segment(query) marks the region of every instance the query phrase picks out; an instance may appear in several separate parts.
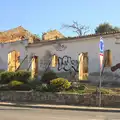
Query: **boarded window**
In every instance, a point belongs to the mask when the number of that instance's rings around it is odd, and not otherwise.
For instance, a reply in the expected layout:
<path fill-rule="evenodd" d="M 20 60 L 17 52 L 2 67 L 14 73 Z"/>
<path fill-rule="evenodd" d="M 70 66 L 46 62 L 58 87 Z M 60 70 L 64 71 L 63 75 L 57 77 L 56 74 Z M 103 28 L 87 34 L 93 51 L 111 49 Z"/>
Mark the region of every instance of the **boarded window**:
<path fill-rule="evenodd" d="M 20 52 L 14 50 L 14 51 L 8 53 L 8 71 L 14 71 L 19 67 L 20 63 L 19 59 L 20 57 Z"/>
<path fill-rule="evenodd" d="M 87 52 L 85 53 L 81 53 L 79 56 L 79 79 L 82 80 L 87 80 L 88 78 L 88 53 Z"/>
<path fill-rule="evenodd" d="M 52 58 L 52 67 L 56 67 L 58 62 L 58 57 L 55 55 L 53 55 Z"/>
<path fill-rule="evenodd" d="M 104 53 L 104 66 L 107 67 L 111 67 L 112 65 L 112 55 L 111 50 L 105 50 Z"/>

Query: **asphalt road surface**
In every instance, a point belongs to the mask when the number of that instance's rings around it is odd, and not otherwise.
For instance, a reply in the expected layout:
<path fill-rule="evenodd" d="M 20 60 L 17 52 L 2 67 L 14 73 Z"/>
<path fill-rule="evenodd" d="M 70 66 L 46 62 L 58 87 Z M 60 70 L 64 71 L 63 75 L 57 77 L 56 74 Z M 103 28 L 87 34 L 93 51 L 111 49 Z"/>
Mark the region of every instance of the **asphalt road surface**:
<path fill-rule="evenodd" d="M 28 108 L 24 108 L 8 107 L 2 107 L 4 106 L 0 107 L 0 120 L 120 120 L 120 113 L 103 112 L 93 112 L 77 111 L 61 110 L 42 109 Z"/>

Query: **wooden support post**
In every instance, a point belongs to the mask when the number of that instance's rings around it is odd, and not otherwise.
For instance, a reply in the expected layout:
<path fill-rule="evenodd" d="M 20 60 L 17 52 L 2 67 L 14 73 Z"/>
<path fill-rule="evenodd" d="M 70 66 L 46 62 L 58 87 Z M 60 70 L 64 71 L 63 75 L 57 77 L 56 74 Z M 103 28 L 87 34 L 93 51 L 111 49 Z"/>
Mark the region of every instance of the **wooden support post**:
<path fill-rule="evenodd" d="M 38 56 L 33 56 L 32 59 L 32 64 L 31 77 L 33 78 L 38 75 Z"/>
<path fill-rule="evenodd" d="M 79 80 L 87 80 L 88 78 L 88 53 L 87 52 L 85 53 L 81 53 L 79 56 L 79 72 L 78 75 L 79 73 L 78 77 L 79 75 Z"/>
<path fill-rule="evenodd" d="M 80 54 L 79 55 L 79 74 L 78 72 L 79 76 L 78 74 L 79 80 L 82 80 L 83 78 L 83 53 L 82 53 Z"/>
<path fill-rule="evenodd" d="M 58 57 L 55 55 L 53 55 L 52 58 L 52 67 L 56 67 L 58 62 Z"/>
<path fill-rule="evenodd" d="M 111 67 L 112 65 L 112 55 L 111 50 L 105 50 L 104 53 L 104 67 Z"/>
<path fill-rule="evenodd" d="M 12 71 L 11 70 L 11 53 L 12 52 L 8 53 L 8 72 Z"/>

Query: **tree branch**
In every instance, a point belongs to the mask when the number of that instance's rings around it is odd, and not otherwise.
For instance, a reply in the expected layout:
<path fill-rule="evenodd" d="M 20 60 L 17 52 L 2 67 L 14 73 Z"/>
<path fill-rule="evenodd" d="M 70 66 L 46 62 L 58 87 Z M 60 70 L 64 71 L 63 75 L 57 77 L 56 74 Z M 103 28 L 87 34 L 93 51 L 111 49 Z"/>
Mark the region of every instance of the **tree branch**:
<path fill-rule="evenodd" d="M 73 29 L 73 32 L 77 33 L 78 37 L 79 36 L 85 35 L 88 31 L 89 33 L 89 27 L 84 25 L 78 24 L 79 23 L 75 21 L 74 20 L 72 25 L 64 24 L 63 23 L 62 28 Z"/>

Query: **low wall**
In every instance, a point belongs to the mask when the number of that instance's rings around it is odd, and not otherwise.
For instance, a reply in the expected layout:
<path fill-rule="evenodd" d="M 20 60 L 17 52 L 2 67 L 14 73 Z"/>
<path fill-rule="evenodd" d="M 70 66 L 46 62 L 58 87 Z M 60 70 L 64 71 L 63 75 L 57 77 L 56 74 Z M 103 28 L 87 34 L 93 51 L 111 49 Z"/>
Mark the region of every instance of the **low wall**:
<path fill-rule="evenodd" d="M 98 106 L 98 96 L 94 94 L 86 94 L 82 95 L 78 94 L 67 94 L 53 93 L 49 93 L 33 92 L 23 92 L 7 91 L 1 91 L 0 94 L 0 101 L 3 102 L 7 102 L 22 103 L 20 102 L 26 103 L 24 102 L 30 103 L 51 104 L 61 104 L 65 105 L 63 104 L 70 105 L 77 105 L 94 106 Z M 120 95 L 102 95 L 102 106 L 120 106 Z"/>

